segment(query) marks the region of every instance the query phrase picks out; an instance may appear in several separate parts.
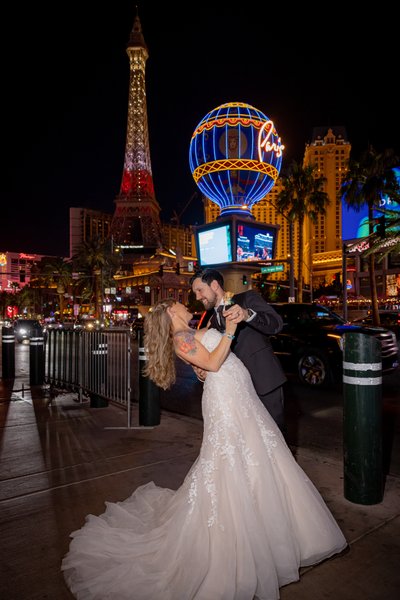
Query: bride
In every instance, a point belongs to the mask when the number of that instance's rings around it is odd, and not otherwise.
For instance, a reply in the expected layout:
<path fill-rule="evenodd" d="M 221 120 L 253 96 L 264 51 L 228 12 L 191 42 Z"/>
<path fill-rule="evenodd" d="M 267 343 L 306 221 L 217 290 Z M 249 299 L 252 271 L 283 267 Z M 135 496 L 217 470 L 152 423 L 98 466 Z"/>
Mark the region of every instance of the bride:
<path fill-rule="evenodd" d="M 141 486 L 123 502 L 107 503 L 106 511 L 98 517 L 89 515 L 84 526 L 73 533 L 69 551 L 62 563 L 65 579 L 73 594 L 81 600 L 279 600 L 279 588 L 299 579 L 299 568 L 317 563 L 343 550 L 348 543 L 316 488 L 296 462 L 279 429 L 259 399 L 246 367 L 229 349 L 237 326 L 227 315 L 225 334 L 214 329 L 192 330 L 188 324 L 192 316 L 183 305 L 169 298 L 158 303 L 145 318 L 145 346 L 148 358 L 144 374 L 165 390 L 175 382 L 175 355 L 194 366 L 207 370 L 202 400 L 204 431 L 200 453 L 180 488 L 176 491 L 156 486 L 153 482 Z"/>

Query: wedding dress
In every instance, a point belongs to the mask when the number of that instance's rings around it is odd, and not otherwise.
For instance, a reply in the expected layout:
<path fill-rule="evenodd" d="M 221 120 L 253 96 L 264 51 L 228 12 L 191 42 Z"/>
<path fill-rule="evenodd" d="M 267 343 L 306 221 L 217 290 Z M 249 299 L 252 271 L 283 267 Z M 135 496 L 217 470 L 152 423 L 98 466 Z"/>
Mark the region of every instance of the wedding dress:
<path fill-rule="evenodd" d="M 99 516 L 89 515 L 84 526 L 73 533 L 69 551 L 62 563 L 65 580 L 78 600 L 254 600 L 278 600 L 280 587 L 299 579 L 299 567 L 314 564 L 346 548 L 345 538 L 316 488 L 296 462 L 277 427 L 257 396 L 247 370 L 232 352 L 217 373 L 207 373 L 202 400 L 204 432 L 200 454 L 177 491 L 158 487 L 152 482 L 140 487 L 123 502 L 107 503 L 105 513 Z M 221 333 L 210 328 L 204 335 L 202 343 L 210 352 L 219 343 Z"/>

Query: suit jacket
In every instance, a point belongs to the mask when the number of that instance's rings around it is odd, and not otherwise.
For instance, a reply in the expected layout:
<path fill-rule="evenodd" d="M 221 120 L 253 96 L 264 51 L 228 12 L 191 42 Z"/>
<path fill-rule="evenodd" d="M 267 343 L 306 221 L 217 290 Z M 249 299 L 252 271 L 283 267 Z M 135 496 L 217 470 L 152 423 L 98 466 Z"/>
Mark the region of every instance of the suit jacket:
<path fill-rule="evenodd" d="M 243 322 L 238 325 L 231 349 L 245 365 L 249 371 L 255 388 L 259 396 L 265 395 L 280 386 L 287 380 L 280 363 L 274 353 L 268 336 L 279 332 L 282 328 L 283 322 L 279 314 L 255 291 L 250 290 L 233 296 L 232 302 L 242 307 L 253 309 L 257 313 L 250 322 Z M 209 326 L 222 331 L 214 310 L 209 322 Z"/>

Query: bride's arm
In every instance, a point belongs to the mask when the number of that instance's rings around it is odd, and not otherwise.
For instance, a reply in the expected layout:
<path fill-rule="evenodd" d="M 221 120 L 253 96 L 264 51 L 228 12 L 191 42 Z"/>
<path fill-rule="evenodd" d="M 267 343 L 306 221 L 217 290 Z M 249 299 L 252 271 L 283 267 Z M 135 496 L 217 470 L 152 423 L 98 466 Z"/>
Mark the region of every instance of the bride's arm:
<path fill-rule="evenodd" d="M 176 355 L 186 362 L 207 371 L 218 371 L 229 353 L 231 344 L 234 337 L 233 333 L 226 333 L 222 336 L 218 345 L 213 351 L 209 352 L 200 342 L 195 339 L 195 332 L 187 330 L 174 334 L 174 346 Z M 230 327 L 234 333 L 237 326 L 233 323 Z"/>

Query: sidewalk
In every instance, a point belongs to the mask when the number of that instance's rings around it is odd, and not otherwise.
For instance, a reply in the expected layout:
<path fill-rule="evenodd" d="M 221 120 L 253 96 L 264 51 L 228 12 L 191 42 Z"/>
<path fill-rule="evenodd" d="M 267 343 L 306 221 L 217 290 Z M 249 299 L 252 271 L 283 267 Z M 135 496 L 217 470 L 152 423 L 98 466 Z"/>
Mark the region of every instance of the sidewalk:
<path fill-rule="evenodd" d="M 68 549 L 70 532 L 80 527 L 88 513 L 99 514 L 105 510 L 105 501 L 123 500 L 138 486 L 151 480 L 162 486 L 178 488 L 198 453 L 202 435 L 202 421 L 162 410 L 161 424 L 154 428 L 127 428 L 126 412 L 113 404 L 106 408 L 90 408 L 88 403 L 79 404 L 71 394 L 60 394 L 51 400 L 48 392 L 40 387 L 29 389 L 29 383 L 18 380 L 15 392 L 0 381 L 0 408 L 2 431 L 0 474 L 0 596 L 2 600 L 71 600 L 72 596 L 65 585 L 60 570 L 61 559 Z M 370 506 L 358 505 L 345 500 L 343 493 L 343 463 L 333 458 L 314 454 L 302 448 L 293 448 L 297 460 L 321 493 L 350 543 L 350 550 L 319 565 L 302 571 L 300 581 L 281 589 L 281 600 L 397 600 L 400 594 L 400 481 L 396 478 L 387 479 L 383 503 Z M 137 408 L 134 408 L 132 424 L 138 424 Z"/>

